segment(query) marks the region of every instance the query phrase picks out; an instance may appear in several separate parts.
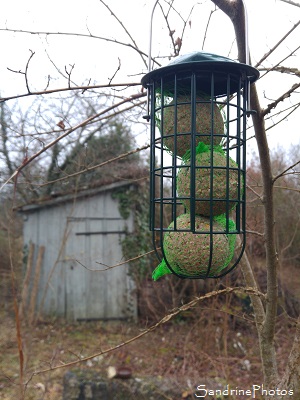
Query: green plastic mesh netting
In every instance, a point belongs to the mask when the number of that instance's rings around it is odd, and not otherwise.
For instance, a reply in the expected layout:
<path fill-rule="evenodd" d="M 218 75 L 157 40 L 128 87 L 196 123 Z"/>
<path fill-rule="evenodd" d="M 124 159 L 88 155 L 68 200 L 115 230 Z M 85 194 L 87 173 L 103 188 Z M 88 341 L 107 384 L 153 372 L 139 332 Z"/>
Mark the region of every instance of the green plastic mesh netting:
<path fill-rule="evenodd" d="M 230 157 L 228 161 L 229 167 L 227 171 L 227 157 L 221 146 L 214 146 L 212 155 L 213 159 L 213 190 L 212 195 L 213 199 L 212 206 L 212 216 L 220 215 L 226 212 L 227 206 L 227 197 L 228 199 L 228 209 L 229 211 L 237 205 L 234 200 L 238 198 L 238 193 L 239 177 L 237 169 L 237 165 Z M 200 199 L 210 199 L 211 195 L 211 147 L 200 142 L 196 148 L 195 167 L 195 199 L 195 213 L 205 216 L 211 215 L 210 201 Z M 178 197 L 188 197 L 181 200 L 187 210 L 190 210 L 191 177 L 190 162 L 190 151 L 187 151 L 183 157 L 184 164 L 177 174 L 177 185 Z"/>
<path fill-rule="evenodd" d="M 152 277 L 155 281 L 164 275 L 172 273 L 168 266 L 168 263 L 173 271 L 180 276 L 192 278 L 201 277 L 206 277 L 209 266 L 211 235 L 208 233 L 201 233 L 195 234 L 189 231 L 172 231 L 174 228 L 174 221 L 169 226 L 170 231 L 165 233 L 163 243 L 164 253 L 167 260 L 163 259 L 162 261 L 154 271 Z M 217 231 L 221 233 L 213 233 L 213 244 L 211 262 L 211 267 L 207 277 L 214 277 L 227 267 L 233 258 L 236 238 L 234 222 L 229 218 L 227 227 L 225 214 L 213 218 L 213 232 Z M 210 232 L 210 219 L 200 216 L 196 216 L 195 222 L 197 231 Z M 181 215 L 176 219 L 177 229 L 190 229 L 190 214 L 186 213 Z M 226 226 L 228 230 L 226 235 Z"/>

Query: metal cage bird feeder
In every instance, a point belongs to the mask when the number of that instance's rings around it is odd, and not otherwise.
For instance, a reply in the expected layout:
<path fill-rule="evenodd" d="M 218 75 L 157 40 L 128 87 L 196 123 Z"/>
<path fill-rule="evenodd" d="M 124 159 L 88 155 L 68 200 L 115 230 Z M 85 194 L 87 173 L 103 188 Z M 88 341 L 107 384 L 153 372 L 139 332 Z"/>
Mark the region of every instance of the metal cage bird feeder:
<path fill-rule="evenodd" d="M 181 278 L 205 279 L 221 277 L 231 271 L 240 261 L 245 247 L 246 225 L 245 195 L 246 191 L 246 125 L 247 117 L 251 112 L 248 104 L 250 84 L 258 79 L 260 73 L 247 63 L 243 64 L 215 54 L 197 52 L 178 57 L 168 65 L 151 71 L 151 40 L 150 38 L 149 71 L 142 79 L 142 84 L 148 91 L 148 114 L 144 117 L 149 120 L 151 133 L 150 144 L 150 229 L 153 233 L 153 244 L 160 263 L 152 275 L 155 280 L 168 273 L 172 273 Z M 236 235 L 240 235 L 242 244 L 236 252 Z"/>

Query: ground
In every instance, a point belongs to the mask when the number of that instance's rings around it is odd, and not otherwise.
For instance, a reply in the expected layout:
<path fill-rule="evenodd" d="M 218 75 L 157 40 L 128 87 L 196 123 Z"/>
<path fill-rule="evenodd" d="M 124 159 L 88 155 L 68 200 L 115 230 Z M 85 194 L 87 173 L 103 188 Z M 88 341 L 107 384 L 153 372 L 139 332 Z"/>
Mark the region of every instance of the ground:
<path fill-rule="evenodd" d="M 255 384 L 259 385 L 262 381 L 258 343 L 252 318 L 240 312 L 228 314 L 226 310 L 201 308 L 197 309 L 186 315 L 178 317 L 128 345 L 102 355 L 102 351 L 115 346 L 141 333 L 151 324 L 141 321 L 137 323 L 116 321 L 104 322 L 69 323 L 58 319 L 41 321 L 31 326 L 22 325 L 22 340 L 24 351 L 24 383 L 26 383 L 25 400 L 58 400 L 62 398 L 63 377 L 66 372 L 81 369 L 93 370 L 106 377 L 108 366 L 125 366 L 131 369 L 133 377 L 162 377 L 173 381 L 182 399 L 194 399 L 195 388 L 199 385 L 208 382 L 216 388 L 225 387 L 228 383 L 234 388 L 238 387 L 246 389 Z M 2 324 L 0 335 L 1 352 L 0 357 L 0 398 L 4 400 L 18 399 L 19 361 L 13 312 L 1 311 Z M 279 332 L 276 337 L 280 369 L 284 368 L 293 335 L 293 321 L 283 314 L 278 319 Z M 95 354 L 92 359 L 80 362 L 73 366 L 63 365 Z M 53 366 L 61 366 L 61 368 L 50 371 Z"/>

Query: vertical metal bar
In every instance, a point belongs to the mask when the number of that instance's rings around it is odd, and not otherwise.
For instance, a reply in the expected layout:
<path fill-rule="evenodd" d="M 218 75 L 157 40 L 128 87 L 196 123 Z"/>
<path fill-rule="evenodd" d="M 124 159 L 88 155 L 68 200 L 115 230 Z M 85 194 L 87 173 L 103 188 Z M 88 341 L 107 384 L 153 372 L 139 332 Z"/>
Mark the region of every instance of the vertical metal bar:
<path fill-rule="evenodd" d="M 214 145 L 213 139 L 213 135 L 214 131 L 213 130 L 214 126 L 213 115 L 214 117 L 213 110 L 213 104 L 212 104 L 214 96 L 214 74 L 212 71 L 211 76 L 211 88 L 210 92 L 211 106 L 211 134 L 210 155 L 210 229 L 212 232 L 212 228 L 213 208 L 214 188 L 213 185 L 214 167 L 213 152 L 213 143 Z"/>
<path fill-rule="evenodd" d="M 237 116 L 236 133 L 237 137 L 236 142 L 236 160 L 238 167 L 238 212 L 236 222 L 237 231 L 240 233 L 241 231 L 241 208 L 243 207 L 242 198 L 242 189 L 243 185 L 242 185 L 241 162 L 241 148 L 242 144 L 241 137 L 241 91 L 242 89 L 241 78 L 240 76 L 239 81 L 237 95 Z"/>
<path fill-rule="evenodd" d="M 227 126 L 227 130 L 226 135 L 227 133 L 226 148 L 226 232 L 228 235 L 229 229 L 229 211 L 231 207 L 230 200 L 229 202 L 230 195 L 230 191 L 229 182 L 230 174 L 229 176 L 230 171 L 235 172 L 235 171 L 230 170 L 230 164 L 229 166 L 230 156 L 230 142 L 231 138 L 230 131 L 230 126 L 228 121 Z M 230 114 L 230 95 L 231 77 L 229 73 L 227 75 L 227 92 L 226 96 L 227 96 L 226 102 L 227 112 L 227 120 L 229 120 Z"/>
<path fill-rule="evenodd" d="M 172 158 L 172 219 L 174 222 L 174 229 L 176 232 L 177 228 L 177 223 L 176 219 L 177 215 L 177 178 L 177 136 L 177 115 L 178 111 L 177 98 L 177 76 L 175 73 L 174 80 L 174 96 L 173 100 L 174 104 L 174 150 Z"/>
<path fill-rule="evenodd" d="M 150 92 L 151 104 L 151 112 L 150 110 L 152 116 L 150 126 L 150 230 L 153 231 L 155 227 L 155 199 L 156 195 L 155 178 L 156 172 L 155 167 L 155 120 L 154 116 L 155 112 L 155 105 L 156 101 L 155 96 L 155 84 L 153 83 L 148 85 L 148 91 Z"/>
<path fill-rule="evenodd" d="M 215 78 L 213 70 L 211 73 L 210 102 L 211 106 L 211 125 L 210 123 L 211 128 L 210 156 L 210 200 L 209 198 L 210 206 L 210 217 L 209 215 L 210 223 L 210 244 L 209 259 L 207 271 L 205 276 L 209 276 L 212 264 L 213 255 L 214 237 L 214 227 L 213 223 L 214 213 L 213 209 L 214 201 L 214 162 L 213 158 L 214 154 L 213 140 L 214 130 L 214 119 L 213 121 L 214 113 L 213 106 L 214 96 L 214 92 Z"/>
<path fill-rule="evenodd" d="M 194 72 L 191 77 L 191 93 L 190 102 L 191 108 L 191 127 L 190 148 L 191 152 L 190 165 L 190 230 L 195 234 L 195 200 L 196 194 L 195 196 L 196 176 L 196 143 L 196 77 Z"/>
<path fill-rule="evenodd" d="M 242 167 L 243 175 L 243 190 L 242 197 L 243 201 L 242 206 L 242 228 L 244 235 L 244 245 L 245 247 L 246 239 L 246 170 L 247 166 L 246 161 L 246 142 L 247 120 L 247 114 L 248 106 L 247 101 L 249 94 L 250 93 L 246 93 L 246 96 L 243 96 L 243 131 L 242 129 L 243 135 L 242 139 L 243 145 L 243 163 Z M 246 92 L 251 89 L 247 82 L 244 81 L 244 89 Z"/>
<path fill-rule="evenodd" d="M 163 246 L 163 242 L 164 220 L 164 201 L 165 203 L 164 194 L 164 157 L 163 159 L 164 152 L 163 147 L 164 125 L 164 83 L 163 78 L 162 76 L 160 83 L 161 103 L 160 108 L 161 124 L 160 128 L 161 128 L 160 151 L 160 175 L 159 173 L 160 179 L 159 190 L 160 196 L 159 201 L 160 199 L 160 213 L 159 217 L 160 225 L 159 223 L 160 229 L 160 243 L 162 248 Z"/>
<path fill-rule="evenodd" d="M 248 20 L 248 14 L 246 5 L 245 0 L 242 0 L 244 10 L 244 14 L 245 34 L 245 63 L 248 65 L 250 65 L 250 58 L 249 39 Z M 250 81 L 248 81 L 247 86 L 247 101 L 245 110 L 247 111 L 247 115 L 250 116 Z"/>

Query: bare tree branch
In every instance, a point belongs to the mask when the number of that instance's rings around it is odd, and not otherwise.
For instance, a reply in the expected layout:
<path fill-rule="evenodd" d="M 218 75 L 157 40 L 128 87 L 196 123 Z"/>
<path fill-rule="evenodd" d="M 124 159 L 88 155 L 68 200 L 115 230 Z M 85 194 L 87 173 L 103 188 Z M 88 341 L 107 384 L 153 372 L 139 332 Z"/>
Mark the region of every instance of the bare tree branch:
<path fill-rule="evenodd" d="M 108 88 L 118 87 L 122 87 L 127 88 L 133 86 L 140 86 L 141 84 L 140 82 L 134 83 L 124 83 L 110 84 L 94 85 L 74 86 L 70 87 L 62 88 L 47 90 L 32 92 L 23 94 L 0 98 L 0 103 L 6 102 L 6 101 L 24 97 L 33 96 L 45 95 L 67 91 L 80 90 L 85 91 L 93 89 Z"/>
<path fill-rule="evenodd" d="M 300 7 L 300 4 L 295 2 L 291 0 L 279 0 L 281 1 L 294 6 L 299 7 Z"/>
<path fill-rule="evenodd" d="M 31 60 L 35 54 L 36 53 L 31 50 L 30 49 L 31 54 L 26 64 L 25 72 L 25 76 L 26 86 L 29 94 L 30 93 L 31 93 L 29 86 L 28 77 L 28 72 L 29 64 Z"/>
<path fill-rule="evenodd" d="M 300 46 L 296 46 L 298 47 L 296 48 L 289 54 L 281 60 L 280 61 L 276 63 L 277 64 L 267 70 L 260 78 L 260 79 L 267 75 L 267 74 L 275 69 L 286 60 L 292 56 L 296 53 L 296 51 L 300 49 Z"/>
<path fill-rule="evenodd" d="M 292 107 L 288 107 L 287 109 L 283 110 L 276 114 L 275 115 L 277 115 L 290 109 L 291 108 L 292 108 L 292 110 L 279 120 L 275 123 L 267 128 L 266 127 L 266 131 L 267 131 L 273 128 L 279 124 L 283 121 L 285 120 L 292 114 L 300 107 L 300 103 L 297 104 L 292 106 Z M 269 118 L 265 118 L 266 121 Z M 272 115 L 273 118 L 275 116 L 273 115 Z"/>
<path fill-rule="evenodd" d="M 30 49 L 31 54 L 26 64 L 25 71 L 25 72 L 20 71 L 22 70 L 17 71 L 7 67 L 8 70 L 12 72 L 24 75 L 25 79 L 26 89 L 27 87 L 28 93 L 28 94 L 32 94 L 31 93 L 29 86 L 28 77 L 28 72 L 29 64 L 31 60 L 35 54 L 36 53 L 31 50 Z"/>
<path fill-rule="evenodd" d="M 248 234 L 251 234 L 259 236 L 263 238 L 264 238 L 264 234 L 259 232 L 250 230 L 246 230 L 247 235 Z"/>
<path fill-rule="evenodd" d="M 187 17 L 188 18 L 183 18 L 183 16 L 174 8 L 173 3 L 174 1 L 169 2 L 165 1 L 168 5 L 168 10 L 165 14 L 163 7 L 160 3 L 158 3 L 160 7 L 166 23 L 173 48 L 175 57 L 179 55 L 182 46 L 184 34 L 188 21 L 190 22 L 190 18 L 194 9 L 195 5 L 192 6 Z M 169 22 L 169 15 L 171 10 L 172 10 L 179 16 L 183 23 L 183 26 L 181 34 L 175 39 L 174 38 L 174 34 L 176 30 L 171 28 Z"/>
<path fill-rule="evenodd" d="M 66 65 L 65 67 L 65 71 L 67 75 L 68 79 L 68 86 L 70 89 L 71 85 L 71 75 L 75 66 L 75 64 L 71 65 L 70 66 L 70 71 L 68 71 Z"/>
<path fill-rule="evenodd" d="M 121 68 L 121 61 L 119 57 L 118 58 L 118 66 L 112 77 L 109 79 L 109 84 L 110 86 L 112 82 L 118 72 Z"/>
<path fill-rule="evenodd" d="M 259 151 L 263 183 L 264 228 L 265 232 L 266 264 L 267 268 L 267 291 L 268 301 L 266 304 L 266 317 L 264 321 L 263 328 L 260 332 L 260 344 L 265 382 L 268 386 L 278 379 L 278 375 L 275 346 L 274 342 L 275 330 L 275 325 L 277 313 L 278 281 L 278 274 L 279 262 L 276 251 L 274 227 L 274 210 L 272 173 L 271 162 L 268 144 L 265 128 L 264 118 L 258 97 L 256 86 L 252 84 L 250 101 L 251 108 L 258 112 L 252 116 L 254 125 L 255 135 Z"/>
<path fill-rule="evenodd" d="M 152 254 L 157 250 L 152 250 L 150 251 L 140 255 L 126 260 L 116 264 L 110 266 L 100 262 L 95 261 L 97 262 L 95 263 L 106 267 L 103 269 L 95 269 L 88 267 L 76 259 L 74 260 L 84 268 L 92 272 L 104 272 L 108 270 L 113 269 L 120 266 L 125 265 L 133 261 L 135 261 L 144 257 L 150 254 Z"/>
<path fill-rule="evenodd" d="M 295 167 L 296 165 L 300 164 L 300 160 L 298 161 L 292 165 L 287 168 L 282 172 L 275 177 L 273 179 L 274 184 L 275 182 L 275 181 L 279 179 L 279 178 L 283 176 L 289 171 Z"/>
<path fill-rule="evenodd" d="M 278 281 L 278 272 L 279 262 L 276 251 L 274 227 L 274 211 L 272 171 L 268 143 L 265 129 L 264 116 L 259 100 L 256 86 L 254 83 L 251 88 L 251 109 L 256 110 L 256 113 L 252 115 L 255 133 L 261 164 L 263 184 L 264 226 L 265 231 L 266 255 L 267 277 L 267 294 L 268 300 L 266 304 L 266 310 L 261 329 L 258 330 L 265 383 L 267 387 L 278 380 L 278 373 L 274 340 L 275 332 L 275 324 L 277 313 Z M 238 49 L 238 57 L 240 62 L 245 62 L 246 58 L 245 38 L 244 11 L 243 0 L 210 0 L 226 13 L 233 23 L 236 36 Z M 262 319 L 260 313 L 258 318 Z"/>
<path fill-rule="evenodd" d="M 45 186 L 59 182 L 78 176 L 84 173 L 89 172 L 102 167 L 111 163 L 118 161 L 127 157 L 131 155 L 147 149 L 151 146 L 148 143 L 147 145 L 140 147 L 128 152 L 115 157 L 96 165 L 91 167 L 87 167 L 83 170 L 72 174 L 68 174 L 67 176 L 51 181 L 48 182 L 44 184 L 40 184 L 37 186 L 41 187 Z"/>
<path fill-rule="evenodd" d="M 293 92 L 300 87 L 300 83 L 298 84 L 294 84 L 287 92 L 282 95 L 272 103 L 268 105 L 268 106 L 266 109 L 262 110 L 262 115 L 263 117 L 269 113 L 273 109 L 281 102 L 290 97 Z"/>
<path fill-rule="evenodd" d="M 137 50 L 140 55 L 145 66 L 147 67 L 147 58 L 145 58 L 145 54 L 142 53 L 139 49 L 134 39 L 127 29 L 123 23 L 116 15 L 108 5 L 102 0 L 99 1 L 108 9 L 111 14 L 117 21 L 121 26 L 125 32 L 132 42 L 133 44 L 133 48 Z"/>
<path fill-rule="evenodd" d="M 243 2 L 240 0 L 211 0 L 214 4 L 218 6 L 231 20 L 233 24 L 234 29 L 237 42 L 238 54 L 238 58 L 240 62 L 245 63 L 246 61 L 246 57 L 245 38 L 244 40 L 246 34 L 245 29 L 245 23 L 244 25 L 245 18 Z"/>
<path fill-rule="evenodd" d="M 300 19 L 282 38 L 277 42 L 275 46 L 274 46 L 256 63 L 255 67 L 257 67 L 271 55 L 279 46 L 300 24 Z"/>
<path fill-rule="evenodd" d="M 276 66 L 278 67 L 266 68 L 259 68 L 260 71 L 272 71 L 289 74 L 294 75 L 300 77 L 300 70 L 296 68 L 292 68 L 281 66 Z"/>
<path fill-rule="evenodd" d="M 282 259 L 283 255 L 292 245 L 298 232 L 298 229 L 300 225 L 300 219 L 298 216 L 298 220 L 296 224 L 295 225 L 293 233 L 291 236 L 289 243 L 282 249 L 281 250 L 280 254 Z"/>
<path fill-rule="evenodd" d="M 134 45 L 130 43 L 126 43 L 118 40 L 94 35 L 90 33 L 88 34 L 79 33 L 65 32 L 57 32 L 37 31 L 33 31 L 16 29 L 4 28 L 0 28 L 0 31 L 14 32 L 18 33 L 22 33 L 34 35 L 44 35 L 48 36 L 52 35 L 65 36 L 70 36 L 83 37 L 103 40 L 109 42 L 131 48 L 132 49 L 138 53 L 143 57 L 147 57 L 148 55 L 144 52 L 142 51 Z M 159 66 L 161 66 L 154 58 L 153 61 L 154 62 Z"/>
<path fill-rule="evenodd" d="M 211 10 L 207 23 L 205 31 L 203 40 L 202 45 L 202 51 L 204 48 L 205 42 L 207 35 L 207 33 L 209 26 L 212 16 L 216 11 L 217 9 L 216 10 L 216 6 L 215 4 L 215 9 L 213 10 Z"/>

